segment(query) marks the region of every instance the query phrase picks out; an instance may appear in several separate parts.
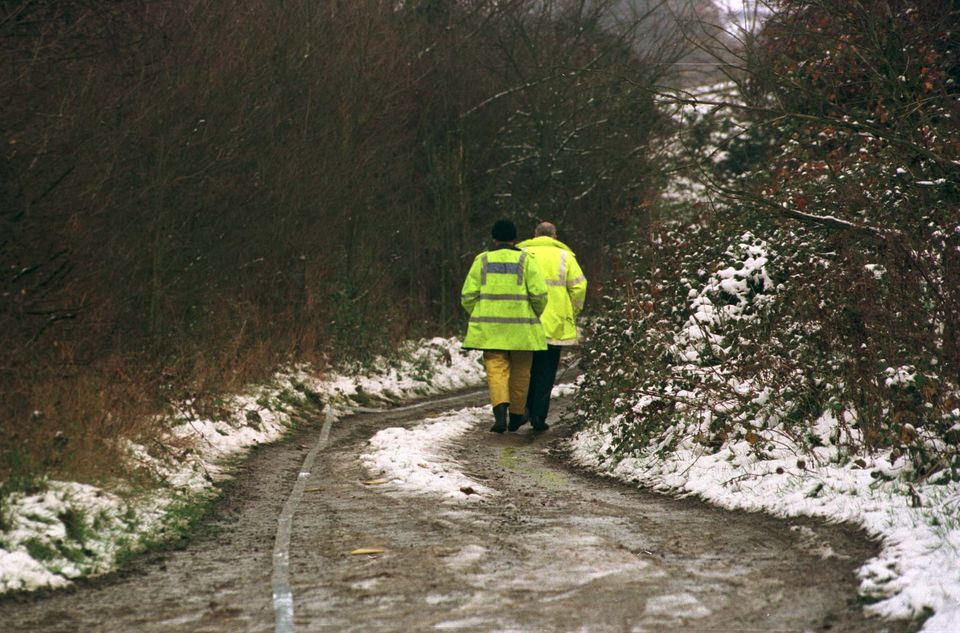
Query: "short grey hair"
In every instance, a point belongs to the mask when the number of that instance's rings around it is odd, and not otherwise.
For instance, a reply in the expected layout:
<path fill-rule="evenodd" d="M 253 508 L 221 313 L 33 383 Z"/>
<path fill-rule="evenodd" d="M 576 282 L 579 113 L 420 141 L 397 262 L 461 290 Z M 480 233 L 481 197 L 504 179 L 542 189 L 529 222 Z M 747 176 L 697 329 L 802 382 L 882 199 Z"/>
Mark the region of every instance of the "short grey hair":
<path fill-rule="evenodd" d="M 557 233 L 555 225 L 549 222 L 542 222 L 535 228 L 534 237 L 547 236 L 555 239 L 557 237 Z"/>

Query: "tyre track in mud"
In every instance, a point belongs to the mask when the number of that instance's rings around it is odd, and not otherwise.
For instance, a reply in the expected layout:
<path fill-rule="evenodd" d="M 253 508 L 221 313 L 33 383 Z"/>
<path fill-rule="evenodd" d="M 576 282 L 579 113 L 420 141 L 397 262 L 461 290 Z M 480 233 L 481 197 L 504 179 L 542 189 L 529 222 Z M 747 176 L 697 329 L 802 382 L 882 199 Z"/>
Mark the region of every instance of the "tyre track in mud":
<path fill-rule="evenodd" d="M 289 579 L 294 602 L 293 623 L 297 631 L 826 631 L 890 633 L 911 630 L 907 624 L 865 619 L 856 595 L 856 568 L 877 550 L 858 530 L 806 520 L 776 520 L 763 515 L 726 512 L 694 500 L 680 500 L 654 494 L 570 468 L 557 448 L 568 429 L 564 423 L 539 436 L 526 427 L 516 434 L 494 435 L 479 427 L 464 436 L 455 451 L 464 470 L 501 494 L 465 503 L 446 503 L 434 496 L 407 496 L 391 485 L 363 485 L 370 476 L 358 462 L 367 440 L 381 428 L 412 425 L 433 413 L 482 402 L 483 395 L 467 395 L 455 403 L 427 404 L 418 409 L 357 415 L 336 422 L 314 465 L 292 520 Z M 142 556 L 122 572 L 80 583 L 72 589 L 0 600 L 0 621 L 13 631 L 192 631 L 198 633 L 276 630 L 270 578 L 278 515 L 289 496 L 304 458 L 318 439 L 320 423 L 286 442 L 258 450 L 245 463 L 192 540 L 182 548 Z M 350 555 L 359 547 L 384 549 L 375 556 Z"/>

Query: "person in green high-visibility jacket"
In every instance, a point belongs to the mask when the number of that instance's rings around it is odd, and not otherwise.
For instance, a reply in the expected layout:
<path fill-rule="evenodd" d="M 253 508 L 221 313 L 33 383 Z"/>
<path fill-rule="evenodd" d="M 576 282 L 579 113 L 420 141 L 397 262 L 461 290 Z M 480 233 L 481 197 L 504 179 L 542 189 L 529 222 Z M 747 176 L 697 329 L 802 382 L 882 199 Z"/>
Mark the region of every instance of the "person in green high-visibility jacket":
<path fill-rule="evenodd" d="M 511 420 L 508 430 L 515 431 L 529 419 L 535 431 L 543 431 L 549 428 L 546 419 L 562 350 L 578 343 L 576 318 L 583 308 L 587 286 L 587 281 L 572 250 L 557 238 L 556 228 L 552 223 L 542 222 L 535 229 L 534 238 L 520 242 L 516 246 L 533 255 L 545 278 L 549 291 L 549 303 L 540 316 L 548 345 L 547 350 L 534 352 L 531 373 L 531 381 L 527 398 L 527 416 L 520 420 Z"/>
<path fill-rule="evenodd" d="M 482 350 L 495 422 L 490 430 L 501 434 L 508 429 L 508 421 L 515 424 L 524 418 L 533 352 L 548 349 L 539 316 L 548 304 L 548 290 L 542 274 L 533 257 L 516 247 L 517 228 L 510 220 L 500 219 L 492 227 L 493 247 L 477 255 L 463 284 L 461 295 L 462 306 L 470 316 L 463 348 Z"/>

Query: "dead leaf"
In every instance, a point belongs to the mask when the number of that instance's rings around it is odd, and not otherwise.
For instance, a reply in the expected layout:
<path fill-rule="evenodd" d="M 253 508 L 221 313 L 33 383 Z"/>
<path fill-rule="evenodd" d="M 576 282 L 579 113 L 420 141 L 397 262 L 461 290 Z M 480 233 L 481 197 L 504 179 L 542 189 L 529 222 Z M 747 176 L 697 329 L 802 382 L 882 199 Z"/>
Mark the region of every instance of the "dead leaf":
<path fill-rule="evenodd" d="M 903 411 L 898 411 L 893 414 L 893 421 L 898 424 L 914 424 L 917 420 L 917 415 L 911 411 L 907 410 L 901 410 Z"/>
<path fill-rule="evenodd" d="M 906 425 L 902 427 L 900 434 L 900 440 L 902 444 L 910 444 L 914 442 L 917 438 L 917 433 L 914 427 L 910 425 Z"/>
<path fill-rule="evenodd" d="M 466 495 L 469 495 L 478 494 L 476 490 L 470 486 L 464 486 L 460 488 L 460 491 Z"/>
<path fill-rule="evenodd" d="M 308 488 L 303 491 L 306 493 L 322 492 L 324 488 L 317 487 L 313 487 L 315 488 Z"/>
<path fill-rule="evenodd" d="M 761 439 L 758 434 L 757 434 L 751 430 L 746 433 L 745 438 L 749 444 L 754 445 L 758 443 Z"/>
<path fill-rule="evenodd" d="M 373 480 L 368 480 L 363 482 L 364 485 L 372 486 L 375 485 L 382 485 L 390 482 L 386 479 L 375 479 Z"/>

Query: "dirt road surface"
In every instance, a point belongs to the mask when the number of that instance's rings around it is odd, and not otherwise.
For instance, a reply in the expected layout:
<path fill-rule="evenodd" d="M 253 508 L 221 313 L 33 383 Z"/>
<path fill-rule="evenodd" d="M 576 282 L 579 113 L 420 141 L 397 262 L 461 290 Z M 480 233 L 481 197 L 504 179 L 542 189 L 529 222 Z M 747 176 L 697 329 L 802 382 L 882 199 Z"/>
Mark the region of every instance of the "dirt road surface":
<path fill-rule="evenodd" d="M 333 423 L 319 450 L 292 517 L 289 552 L 289 586 L 293 599 L 293 628 L 298 631 L 456 631 L 637 632 L 652 631 L 897 633 L 910 630 L 908 624 L 866 619 L 857 597 L 855 569 L 877 550 L 858 530 L 806 520 L 777 520 L 761 515 L 726 512 L 693 500 L 671 499 L 575 470 L 565 463 L 560 447 L 568 426 L 562 423 L 541 435 L 526 428 L 515 434 L 496 435 L 478 427 L 453 449 L 464 471 L 502 494 L 471 503 L 449 503 L 436 496 L 408 496 L 391 485 L 363 485 L 370 477 L 358 459 L 368 439 L 383 427 L 416 425 L 434 413 L 482 403 L 483 395 L 467 394 L 456 400 L 396 412 L 359 414 Z M 317 446 L 321 422 L 288 441 L 256 451 L 239 471 L 192 540 L 177 548 L 140 557 L 121 572 L 79 583 L 73 589 L 12 597 L 0 601 L 0 628 L 5 631 L 187 631 L 197 633 L 279 630 L 272 585 L 278 522 L 308 451 Z M 383 554 L 350 554 L 357 548 L 383 549 Z"/>

